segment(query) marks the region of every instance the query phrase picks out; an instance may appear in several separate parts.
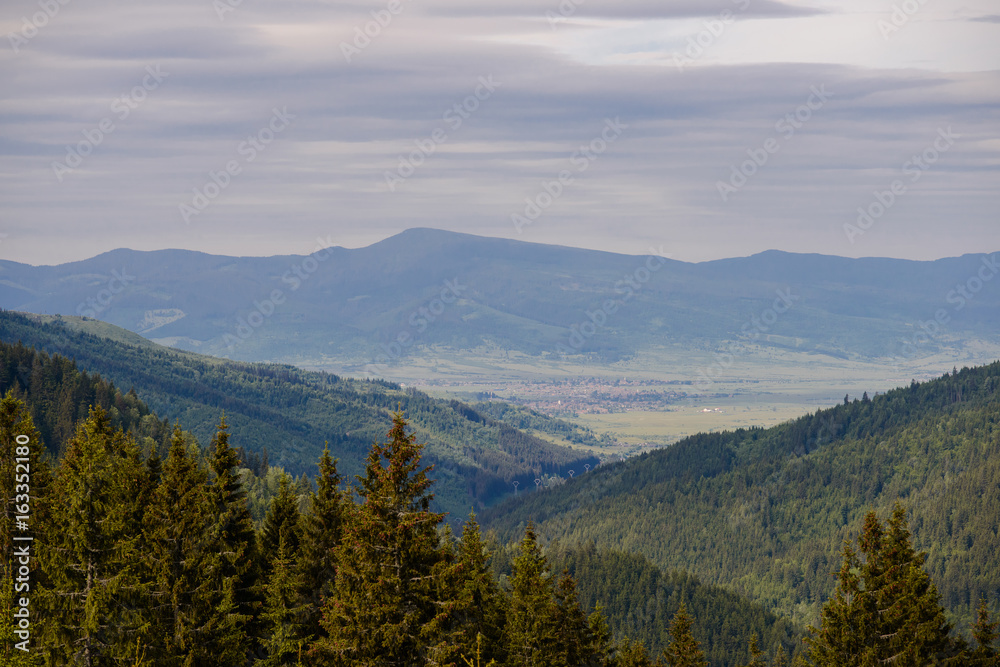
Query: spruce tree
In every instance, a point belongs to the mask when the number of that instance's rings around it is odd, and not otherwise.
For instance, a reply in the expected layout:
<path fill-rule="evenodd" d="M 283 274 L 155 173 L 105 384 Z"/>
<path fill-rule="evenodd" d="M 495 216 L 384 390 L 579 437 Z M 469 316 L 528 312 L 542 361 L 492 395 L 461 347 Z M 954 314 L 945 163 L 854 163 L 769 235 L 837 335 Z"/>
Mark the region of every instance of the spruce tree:
<path fill-rule="evenodd" d="M 110 664 L 128 653 L 129 648 L 138 638 L 142 589 L 139 574 L 145 563 L 139 551 L 140 537 L 136 528 L 142 509 L 138 504 L 137 490 L 145 484 L 146 475 L 135 442 L 121 431 L 113 429 L 105 412 L 95 407 L 67 445 L 65 457 L 52 484 L 51 514 L 43 545 L 37 552 L 45 580 L 41 596 L 45 629 L 41 642 L 51 662 L 90 666 Z"/>
<path fill-rule="evenodd" d="M 922 566 L 927 554 L 914 552 L 906 522 L 906 512 L 898 502 L 887 524 L 884 528 L 874 512 L 869 512 L 858 540 L 863 560 L 858 559 L 849 545 L 845 545 L 843 562 L 835 596 L 823 607 L 821 628 L 809 628 L 810 656 L 816 665 L 844 667 L 891 663 L 897 667 L 918 667 L 955 656 L 957 648 L 949 637 L 950 626 L 946 622 L 937 589 Z"/>
<path fill-rule="evenodd" d="M 305 604 L 299 594 L 300 583 L 296 580 L 298 575 L 291 558 L 284 538 L 280 544 L 266 589 L 266 597 L 262 619 L 264 627 L 263 657 L 255 662 L 255 667 L 295 667 L 301 664 L 302 655 L 311 638 L 307 633 L 305 623 L 308 617 L 305 612 Z"/>
<path fill-rule="evenodd" d="M 502 660 L 501 642 L 504 624 L 505 598 L 489 568 L 490 553 L 483 541 L 479 525 L 473 511 L 463 528 L 462 536 L 452 557 L 442 562 L 443 570 L 438 582 L 439 611 L 425 629 L 427 635 L 437 637 L 437 643 L 430 652 L 431 661 L 438 664 L 463 664 L 460 658 L 469 656 L 474 645 L 480 660 Z"/>
<path fill-rule="evenodd" d="M 663 660 L 671 667 L 707 667 L 708 663 L 705 659 L 699 643 L 694 637 L 692 632 L 693 620 L 688 613 L 685 605 L 682 601 L 671 622 L 670 628 L 671 642 L 663 651 Z"/>
<path fill-rule="evenodd" d="M 333 592 L 336 569 L 335 551 L 340 543 L 347 515 L 351 508 L 349 500 L 340 488 L 342 480 L 337 470 L 337 461 L 330 458 L 329 448 L 325 447 L 319 462 L 316 480 L 316 491 L 311 493 L 308 508 L 301 520 L 301 552 L 297 565 L 300 596 L 305 603 L 304 632 L 315 637 L 326 636 L 320 625 L 322 604 Z"/>
<path fill-rule="evenodd" d="M 615 655 L 615 663 L 616 667 L 654 667 L 654 663 L 644 645 L 641 641 L 634 641 L 628 638 L 624 638 L 618 645 Z M 658 661 L 655 665 L 661 665 Z"/>
<path fill-rule="evenodd" d="M 211 525 L 208 534 L 208 565 L 213 581 L 211 585 L 218 591 L 231 591 L 233 613 L 229 619 L 231 626 L 223 640 L 228 645 L 235 641 L 249 650 L 254 636 L 259 633 L 253 619 L 259 614 L 262 602 L 260 558 L 257 551 L 256 534 L 239 470 L 239 456 L 229 443 L 228 425 L 223 415 L 211 444 L 210 466 L 213 478 L 207 490 L 207 499 Z"/>
<path fill-rule="evenodd" d="M 334 592 L 325 604 L 323 626 L 328 636 L 315 641 L 313 655 L 335 665 L 402 667 L 424 661 L 429 647 L 437 643 L 434 637 L 428 637 L 423 629 L 437 614 L 436 577 L 443 556 L 438 542 L 437 527 L 444 515 L 430 511 L 430 467 L 422 467 L 420 460 L 423 446 L 416 443 L 415 436 L 407 434 L 405 418 L 397 412 L 385 443 L 373 445 L 366 462 L 365 475 L 357 478 L 361 504 L 353 513 L 337 551 L 337 572 Z"/>
<path fill-rule="evenodd" d="M 149 567 L 154 579 L 151 608 L 153 612 L 149 633 L 150 653 L 158 666 L 168 667 L 196 665 L 245 665 L 247 643 L 240 629 L 232 578 L 221 579 L 215 575 L 221 564 L 211 534 L 214 523 L 207 485 L 207 473 L 188 452 L 188 443 L 180 428 L 176 425 L 167 459 L 163 465 L 161 482 L 145 515 L 146 538 L 149 550 Z"/>
<path fill-rule="evenodd" d="M 297 559 L 300 543 L 300 519 L 299 502 L 291 487 L 292 481 L 288 473 L 283 473 L 280 479 L 278 492 L 272 499 L 262 529 L 260 544 L 265 565 L 265 573 L 269 574 L 274 560 L 277 556 L 279 545 L 284 542 L 290 558 Z"/>
<path fill-rule="evenodd" d="M 985 600 L 981 599 L 977 612 L 977 617 L 972 629 L 972 635 L 977 647 L 967 657 L 968 664 L 972 667 L 995 667 L 1000 664 L 1000 659 L 993 645 L 997 637 L 997 622 L 991 622 L 987 605 Z"/>
<path fill-rule="evenodd" d="M 21 630 L 14 614 L 18 612 L 21 598 L 28 598 L 30 615 L 33 603 L 37 607 L 38 598 L 32 591 L 38 589 L 42 573 L 38 568 L 38 550 L 44 543 L 48 499 L 47 490 L 51 481 L 51 473 L 43 453 L 44 444 L 25 405 L 15 397 L 13 390 L 9 390 L 0 401 L 0 497 L 2 501 L 0 512 L 0 547 L 3 555 L 0 561 L 0 580 L 4 588 L 0 592 L 0 665 L 23 666 L 39 663 L 40 635 L 38 613 L 31 621 L 35 626 L 28 640 L 14 633 Z M 27 577 L 22 576 L 19 552 L 26 547 L 28 554 Z M 27 516 L 27 520 L 21 519 L 19 524 L 18 516 Z M 29 653 L 20 649 L 28 647 Z"/>
<path fill-rule="evenodd" d="M 750 662 L 744 667 L 766 667 L 763 657 L 763 652 L 760 650 L 756 633 L 753 633 L 751 637 L 748 648 L 748 651 L 750 655 Z"/>
<path fill-rule="evenodd" d="M 511 582 L 511 596 L 506 629 L 506 641 L 508 664 L 514 667 L 555 667 L 560 664 L 556 655 L 558 638 L 553 600 L 553 586 L 548 573 L 547 561 L 538 544 L 533 522 L 529 522 L 519 546 L 519 552 L 513 562 L 513 576 Z"/>

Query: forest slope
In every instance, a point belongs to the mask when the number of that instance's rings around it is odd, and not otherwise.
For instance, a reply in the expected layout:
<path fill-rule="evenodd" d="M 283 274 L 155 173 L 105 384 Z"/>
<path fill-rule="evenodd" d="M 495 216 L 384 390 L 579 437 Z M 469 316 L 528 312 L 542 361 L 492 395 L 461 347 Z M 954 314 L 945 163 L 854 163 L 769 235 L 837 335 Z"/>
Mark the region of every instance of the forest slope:
<path fill-rule="evenodd" d="M 76 331 L 61 322 L 42 323 L 39 318 L 4 311 L 0 316 L 0 341 L 23 344 L 75 359 L 78 367 L 112 381 L 125 392 L 132 388 L 159 418 L 180 422 L 204 444 L 209 441 L 224 411 L 234 440 L 248 451 L 260 454 L 266 447 L 272 463 L 294 474 L 311 473 L 326 441 L 347 475 L 358 474 L 371 443 L 382 436 L 391 412 L 400 409 L 407 415 L 419 441 L 430 443 L 425 454 L 436 467 L 437 497 L 440 507 L 461 519 L 472 505 L 481 507 L 510 490 L 515 479 L 525 486 L 536 478 L 563 475 L 569 470 L 599 463 L 595 457 L 533 437 L 458 402 L 433 399 L 426 394 L 388 382 L 352 380 L 281 365 L 232 362 L 169 349 L 145 341 L 135 345 Z M 13 365 L 8 382 L 32 382 L 32 368 Z"/>
<path fill-rule="evenodd" d="M 687 569 L 707 583 L 722 585 L 797 621 L 815 621 L 820 603 L 831 593 L 841 545 L 872 507 L 885 515 L 898 498 L 910 509 L 915 545 L 930 554 L 926 566 L 941 592 L 945 608 L 966 628 L 981 595 L 996 608 L 1000 587 L 1000 361 L 861 400 L 856 400 L 771 428 L 696 435 L 669 447 L 618 464 L 601 466 L 592 474 L 497 505 L 482 520 L 505 538 L 518 534 L 530 517 L 544 535 L 567 542 L 586 542 L 643 554 L 661 567 Z"/>

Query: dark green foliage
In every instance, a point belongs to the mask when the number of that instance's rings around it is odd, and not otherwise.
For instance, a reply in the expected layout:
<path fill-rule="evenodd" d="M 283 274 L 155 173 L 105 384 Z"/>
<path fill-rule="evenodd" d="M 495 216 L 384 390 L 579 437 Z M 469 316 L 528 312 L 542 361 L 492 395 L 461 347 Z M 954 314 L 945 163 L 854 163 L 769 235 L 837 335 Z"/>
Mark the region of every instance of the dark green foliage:
<path fill-rule="evenodd" d="M 874 512 L 868 512 L 859 540 L 860 559 L 849 545 L 845 546 L 843 563 L 836 594 L 824 607 L 821 627 L 811 629 L 806 641 L 810 647 L 810 657 L 817 667 L 866 667 L 870 665 L 890 663 L 904 667 L 922 667 L 930 662 L 939 662 L 958 655 L 958 647 L 951 639 L 936 587 L 922 568 L 925 556 L 913 551 L 904 508 L 897 503 L 887 524 L 884 528 Z"/>
<path fill-rule="evenodd" d="M 282 475 L 277 495 L 273 497 L 268 513 L 265 518 L 261 535 L 260 545 L 265 565 L 265 572 L 270 572 L 273 561 L 278 556 L 279 546 L 283 544 L 289 558 L 297 560 L 300 544 L 300 521 L 299 500 L 292 490 L 290 476 Z"/>
<path fill-rule="evenodd" d="M 594 541 L 598 547 L 642 553 L 660 567 L 694 571 L 705 583 L 721 585 L 801 623 L 814 622 L 830 589 L 830 573 L 838 570 L 838 548 L 869 507 L 887 512 L 898 498 L 912 506 L 913 540 L 929 552 L 925 567 L 938 586 L 944 606 L 961 628 L 970 626 L 979 597 L 995 602 L 1000 583 L 1000 491 L 1000 472 L 1000 362 L 877 395 L 868 402 L 854 401 L 768 429 L 756 428 L 691 436 L 669 447 L 616 464 L 602 466 L 577 481 L 495 505 L 480 515 L 484 525 L 506 540 L 514 540 L 530 517 L 551 537 L 567 544 Z M 760 635 L 764 647 L 776 640 Z"/>
<path fill-rule="evenodd" d="M 69 441 L 74 434 L 76 425 L 88 417 L 91 405 L 102 408 L 111 427 L 131 433 L 145 452 L 158 448 L 164 452 L 169 444 L 170 430 L 167 421 L 159 421 L 133 390 L 123 394 L 114 384 L 77 370 L 76 364 L 65 357 L 38 352 L 20 343 L 1 342 L 0 347 L 0 393 L 14 392 L 14 397 L 23 400 L 29 407 L 30 413 L 48 452 L 54 456 L 61 453 L 59 447 Z M 0 313 L 0 322 L 10 314 Z M 1 337 L 5 341 L 11 338 Z"/>
<path fill-rule="evenodd" d="M 511 580 L 511 600 L 506 622 L 506 640 L 508 664 L 514 667 L 546 667 L 559 665 L 556 654 L 557 629 L 555 621 L 555 610 L 552 598 L 554 592 L 547 561 L 539 545 L 533 524 L 529 521 L 519 547 L 519 552 L 513 563 L 513 576 Z"/>
<path fill-rule="evenodd" d="M 301 520 L 301 549 L 298 563 L 300 595 L 305 604 L 304 633 L 317 638 L 326 636 L 320 625 L 322 602 L 332 594 L 336 568 L 335 552 L 341 541 L 350 501 L 340 488 L 342 480 L 337 470 L 337 462 L 330 457 L 329 449 L 325 448 L 319 460 L 315 491 L 311 492 L 308 507 Z"/>
<path fill-rule="evenodd" d="M 990 620 L 989 611 L 985 600 L 981 600 L 978 608 L 976 621 L 972 629 L 972 636 L 976 645 L 965 658 L 971 667 L 994 667 L 1000 664 L 1000 657 L 993 645 L 997 638 L 997 629 L 998 623 Z"/>
<path fill-rule="evenodd" d="M 114 430 L 103 409 L 95 408 L 70 441 L 52 486 L 50 525 L 45 526 L 43 541 L 36 545 L 36 554 L 45 573 L 40 616 L 46 619 L 41 645 L 56 662 L 69 662 L 90 665 L 110 665 L 127 655 L 128 647 L 138 639 L 143 623 L 140 612 L 142 600 L 140 574 L 145 567 L 140 555 L 141 539 L 142 494 L 146 483 L 146 473 L 135 442 L 119 430 Z"/>
<path fill-rule="evenodd" d="M 688 614 L 685 606 L 682 602 L 680 607 L 671 622 L 670 627 L 671 642 L 663 651 L 663 659 L 669 667 L 707 667 L 708 663 L 704 659 L 699 643 L 692 634 L 692 620 Z M 757 635 L 753 635 L 755 642 Z"/>
<path fill-rule="evenodd" d="M 548 554 L 556 568 L 567 568 L 577 581 L 581 599 L 587 609 L 599 603 L 615 636 L 627 636 L 641 641 L 655 656 L 672 641 L 669 629 L 671 620 L 683 604 L 693 618 L 693 633 L 700 641 L 706 659 L 713 665 L 734 667 L 748 659 L 746 638 L 755 631 L 766 646 L 781 643 L 789 647 L 795 646 L 800 631 L 794 624 L 741 597 L 718 586 L 708 585 L 688 573 L 681 571 L 664 572 L 643 556 L 601 549 L 591 543 L 578 547 L 551 546 Z M 506 571 L 506 565 L 501 564 L 500 571 Z"/>
<path fill-rule="evenodd" d="M 262 559 L 257 547 L 257 539 L 238 467 L 239 461 L 236 452 L 229 444 L 228 426 L 223 416 L 211 445 L 209 464 L 212 473 L 207 495 L 211 525 L 207 535 L 212 561 L 210 570 L 211 586 L 220 591 L 228 591 L 232 598 L 227 603 L 234 605 L 230 620 L 231 624 L 230 633 L 241 639 L 244 635 L 257 636 L 258 629 L 254 619 L 259 613 L 262 598 L 259 583 L 262 577 Z"/>
<path fill-rule="evenodd" d="M 403 666 L 424 655 L 434 638 L 425 637 L 422 628 L 436 616 L 434 576 L 442 559 L 436 529 L 443 516 L 429 510 L 431 498 L 429 468 L 420 466 L 421 447 L 406 429 L 406 421 L 396 413 L 385 443 L 373 445 L 366 463 L 366 474 L 358 479 L 357 493 L 361 501 L 346 526 L 337 554 L 338 565 L 334 592 L 325 605 L 323 626 L 328 636 L 316 644 L 316 653 L 330 657 L 332 664 Z"/>
<path fill-rule="evenodd" d="M 456 553 L 448 553 L 439 580 L 438 597 L 441 601 L 440 610 L 428 626 L 428 633 L 438 638 L 436 644 L 430 649 L 429 658 L 434 663 L 444 665 L 463 665 L 461 658 L 467 654 L 469 647 L 476 646 L 479 658 L 486 660 L 502 658 L 504 651 L 502 641 L 505 620 L 506 600 L 489 567 L 490 553 L 483 541 L 474 512 L 463 527 L 461 539 L 455 546 Z"/>
<path fill-rule="evenodd" d="M 58 321 L 43 323 L 39 317 L 0 311 L 0 341 L 17 342 L 74 358 L 77 366 L 126 387 L 133 387 L 156 414 L 172 421 L 180 420 L 202 443 L 214 437 L 219 414 L 225 411 L 232 435 L 251 458 L 271 449 L 270 463 L 296 475 L 311 473 L 325 440 L 348 476 L 362 472 L 369 444 L 381 436 L 391 411 L 399 408 L 408 414 L 411 426 L 422 441 L 433 443 L 423 455 L 438 470 L 437 505 L 454 516 L 456 526 L 470 504 L 479 508 L 511 492 L 511 480 L 526 484 L 542 475 L 565 475 L 567 470 L 599 463 L 597 458 L 530 436 L 459 403 L 435 399 L 424 393 L 380 380 L 353 380 L 283 365 L 228 361 L 162 347 L 131 335 L 138 345 L 79 332 Z M 72 389 L 70 404 L 75 412 L 59 411 L 61 430 L 49 440 L 49 408 L 40 407 L 35 419 L 47 442 L 61 442 L 92 403 L 104 406 L 117 426 L 117 412 L 121 412 L 125 430 L 137 429 L 137 438 L 157 438 L 163 454 L 168 446 L 169 429 L 165 423 L 146 424 L 151 418 L 129 402 L 137 399 L 116 399 L 114 387 L 83 376 L 81 389 Z M 45 374 L 31 349 L 23 348 L 0 366 L 0 391 L 25 377 L 31 386 L 58 385 L 54 369 Z M 61 358 L 48 364 L 61 368 L 63 376 L 72 377 L 72 363 Z M 52 395 L 44 405 L 59 403 L 61 395 Z"/>
<path fill-rule="evenodd" d="M 261 618 L 265 637 L 262 648 L 263 657 L 255 662 L 255 667 L 295 667 L 301 665 L 302 656 L 312 640 L 312 636 L 308 634 L 306 606 L 300 595 L 301 584 L 296 577 L 295 563 L 283 538 L 273 561 L 273 567 L 266 589 L 266 597 L 263 614 Z"/>

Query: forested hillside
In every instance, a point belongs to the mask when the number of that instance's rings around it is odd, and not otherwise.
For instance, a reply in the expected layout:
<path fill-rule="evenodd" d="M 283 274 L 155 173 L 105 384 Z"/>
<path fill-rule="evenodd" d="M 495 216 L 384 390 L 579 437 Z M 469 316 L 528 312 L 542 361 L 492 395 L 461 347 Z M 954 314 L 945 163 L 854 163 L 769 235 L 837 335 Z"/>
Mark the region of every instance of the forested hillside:
<path fill-rule="evenodd" d="M 530 517 L 544 534 L 564 542 L 587 542 L 642 554 L 661 567 L 686 569 L 707 583 L 722 585 L 798 622 L 817 620 L 820 603 L 831 593 L 831 574 L 839 569 L 841 544 L 870 508 L 886 512 L 899 499 L 911 510 L 915 544 L 930 554 L 926 565 L 942 594 L 944 607 L 966 629 L 981 596 L 996 610 L 1000 588 L 1000 362 L 988 366 L 962 369 L 939 379 L 898 389 L 879 396 L 845 399 L 845 403 L 773 428 L 695 435 L 665 449 L 597 469 L 590 475 L 504 503 L 484 513 L 483 522 L 509 540 L 520 532 Z"/>
<path fill-rule="evenodd" d="M 0 341 L 29 345 L 73 358 L 80 369 L 97 373 L 128 393 L 134 390 L 159 418 L 180 422 L 203 443 L 209 442 L 224 411 L 234 438 L 249 452 L 262 456 L 266 449 L 270 461 L 295 475 L 310 472 L 326 441 L 347 476 L 360 473 L 369 446 L 380 437 L 391 412 L 400 409 L 407 414 L 418 437 L 430 443 L 426 457 L 435 465 L 438 484 L 437 503 L 457 520 L 472 506 L 481 507 L 512 489 L 512 480 L 527 486 L 534 478 L 564 475 L 567 470 L 599 463 L 598 458 L 535 438 L 460 403 L 434 399 L 421 392 L 378 380 L 352 380 L 282 365 L 231 362 L 168 349 L 149 343 L 131 344 L 79 332 L 57 321 L 48 323 L 21 314 L 2 312 L 0 316 Z M 41 360 L 9 362 L 27 370 L 10 372 L 4 380 L 26 387 L 34 382 L 47 383 L 44 374 L 27 368 L 48 363 Z M 52 386 L 54 392 L 68 391 Z"/>

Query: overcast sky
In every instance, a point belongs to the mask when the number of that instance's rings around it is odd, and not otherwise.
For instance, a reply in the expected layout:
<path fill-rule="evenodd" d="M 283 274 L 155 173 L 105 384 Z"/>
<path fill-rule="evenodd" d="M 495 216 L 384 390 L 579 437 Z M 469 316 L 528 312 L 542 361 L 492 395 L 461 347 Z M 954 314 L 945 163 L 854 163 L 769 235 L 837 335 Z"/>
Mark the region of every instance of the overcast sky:
<path fill-rule="evenodd" d="M 378 0 L 359 2 L 307 0 L 172 0 L 129 2 L 98 0 L 4 0 L 0 20 L 0 258 L 46 265 L 81 259 L 115 248 L 187 248 L 229 255 L 307 254 L 317 240 L 357 248 L 415 226 L 639 254 L 653 246 L 679 260 L 698 261 L 775 249 L 853 256 L 886 256 L 924 259 L 1000 249 L 1000 16 L 996 0 L 812 0 L 785 4 L 766 0 Z M 873 215 L 859 223 L 859 206 Z"/>

